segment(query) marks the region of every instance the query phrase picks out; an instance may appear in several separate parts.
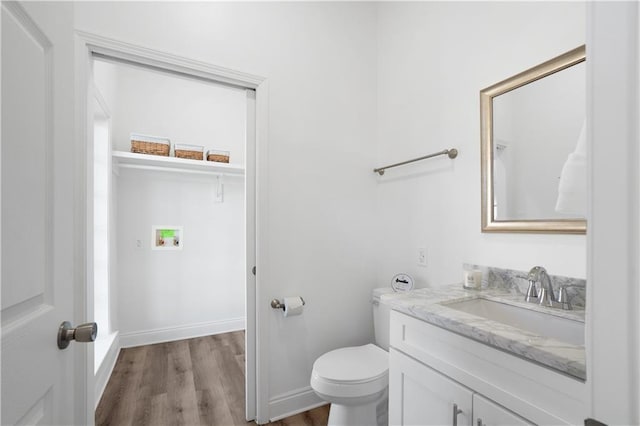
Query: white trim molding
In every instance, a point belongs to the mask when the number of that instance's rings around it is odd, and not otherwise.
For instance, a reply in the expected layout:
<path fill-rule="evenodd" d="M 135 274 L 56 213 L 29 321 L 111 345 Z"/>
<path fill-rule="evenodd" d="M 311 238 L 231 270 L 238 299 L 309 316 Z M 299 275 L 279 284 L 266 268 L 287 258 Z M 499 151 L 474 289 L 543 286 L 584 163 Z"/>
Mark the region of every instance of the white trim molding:
<path fill-rule="evenodd" d="M 119 355 L 121 349 L 118 332 L 117 332 L 110 336 L 111 342 L 109 348 L 104 358 L 95 374 L 95 402 L 94 409 L 97 407 L 112 373 Z"/>
<path fill-rule="evenodd" d="M 327 402 L 318 397 L 310 386 L 306 386 L 283 394 L 277 395 L 269 401 L 271 415 L 269 421 L 272 422 L 324 405 L 328 404 Z"/>
<path fill-rule="evenodd" d="M 269 422 L 269 361 L 270 349 L 269 328 L 272 311 L 269 303 L 273 296 L 269 284 L 271 280 L 269 255 L 270 239 L 268 230 L 269 218 L 268 212 L 269 198 L 268 148 L 269 120 L 268 112 L 269 98 L 269 80 L 264 80 L 256 90 L 256 109 L 255 190 L 255 222 L 256 266 L 257 270 L 255 280 L 255 352 L 254 357 L 255 363 L 256 409 L 256 423 L 264 424 Z"/>
<path fill-rule="evenodd" d="M 640 424 L 640 317 L 638 313 L 640 275 L 640 208 L 639 175 L 640 153 L 638 144 L 640 107 L 640 36 L 638 30 L 640 19 L 640 9 L 637 2 L 587 2 L 587 124 L 590 198 L 588 202 L 587 257 L 588 272 L 586 326 L 587 382 L 591 391 L 591 417 L 606 424 Z"/>
<path fill-rule="evenodd" d="M 232 319 L 178 326 L 173 327 L 161 328 L 120 334 L 120 346 L 124 348 L 180 340 L 241 330 L 245 329 L 245 318 L 236 318 Z"/>
<path fill-rule="evenodd" d="M 84 42 L 93 55 L 102 56 L 144 65 L 150 67 L 185 75 L 196 77 L 244 88 L 256 89 L 266 79 L 259 76 L 241 72 L 176 55 L 150 49 L 113 39 L 77 30 L 76 33 Z"/>

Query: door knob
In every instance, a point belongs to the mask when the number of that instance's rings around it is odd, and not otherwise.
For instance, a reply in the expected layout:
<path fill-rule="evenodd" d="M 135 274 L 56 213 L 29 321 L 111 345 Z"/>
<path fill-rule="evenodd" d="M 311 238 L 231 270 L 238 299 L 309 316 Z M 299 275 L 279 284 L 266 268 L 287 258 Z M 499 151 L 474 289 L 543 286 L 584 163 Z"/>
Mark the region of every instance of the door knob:
<path fill-rule="evenodd" d="M 59 349 L 63 349 L 67 348 L 72 340 L 75 340 L 79 342 L 94 342 L 97 336 L 97 323 L 94 322 L 82 324 L 72 329 L 71 324 L 68 320 L 61 323 L 58 331 L 57 342 Z"/>

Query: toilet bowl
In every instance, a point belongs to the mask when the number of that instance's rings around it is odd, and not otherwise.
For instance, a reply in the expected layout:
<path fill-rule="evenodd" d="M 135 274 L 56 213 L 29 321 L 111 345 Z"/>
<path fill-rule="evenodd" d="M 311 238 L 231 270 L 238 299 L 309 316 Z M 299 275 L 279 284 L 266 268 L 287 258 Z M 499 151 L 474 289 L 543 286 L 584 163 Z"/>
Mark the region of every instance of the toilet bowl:
<path fill-rule="evenodd" d="M 322 355 L 314 362 L 311 377 L 311 387 L 320 398 L 331 403 L 328 426 L 387 425 L 388 401 L 388 369 L 389 319 L 390 309 L 388 305 L 381 304 L 379 298 L 373 297 L 374 327 L 376 334 L 376 342 L 379 346 L 372 344 L 335 349 Z"/>
<path fill-rule="evenodd" d="M 382 349 L 372 344 L 368 344 L 363 346 L 342 348 L 331 351 L 318 358 L 314 364 L 311 379 L 311 386 L 318 396 L 331 404 L 329 419 L 329 426 L 356 425 L 377 425 L 378 404 L 386 402 L 388 383 L 388 353 Z"/>

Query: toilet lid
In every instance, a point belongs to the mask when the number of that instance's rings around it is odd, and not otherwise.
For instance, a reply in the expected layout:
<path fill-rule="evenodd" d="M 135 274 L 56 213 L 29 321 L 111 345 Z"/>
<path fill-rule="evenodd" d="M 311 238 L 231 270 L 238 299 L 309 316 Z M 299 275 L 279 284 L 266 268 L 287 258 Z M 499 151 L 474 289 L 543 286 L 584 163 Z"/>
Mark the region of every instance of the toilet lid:
<path fill-rule="evenodd" d="M 341 382 L 365 382 L 374 380 L 388 373 L 388 353 L 382 349 L 372 344 L 368 344 L 363 346 L 342 348 L 331 351 L 323 355 L 316 360 L 313 367 L 314 373 L 326 380 Z"/>

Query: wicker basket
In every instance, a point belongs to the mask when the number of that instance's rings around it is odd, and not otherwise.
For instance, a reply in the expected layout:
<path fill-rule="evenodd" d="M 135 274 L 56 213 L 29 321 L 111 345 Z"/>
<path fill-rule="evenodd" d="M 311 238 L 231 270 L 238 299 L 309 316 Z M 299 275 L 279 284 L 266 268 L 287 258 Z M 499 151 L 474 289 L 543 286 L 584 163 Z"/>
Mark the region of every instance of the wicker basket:
<path fill-rule="evenodd" d="M 200 146 L 180 144 L 176 144 L 174 150 L 176 158 L 181 158 L 197 160 L 203 160 L 204 154 L 204 147 Z"/>
<path fill-rule="evenodd" d="M 207 153 L 207 161 L 215 162 L 228 163 L 229 163 L 230 154 L 229 151 L 211 150 L 210 149 Z"/>
<path fill-rule="evenodd" d="M 164 156 L 169 156 L 170 150 L 170 143 L 169 139 L 149 136 L 132 133 L 131 136 L 131 152 L 136 153 Z"/>
<path fill-rule="evenodd" d="M 203 160 L 203 152 L 192 151 L 186 150 L 180 150 L 176 149 L 175 152 L 175 157 L 177 158 L 181 158 L 197 160 Z"/>

